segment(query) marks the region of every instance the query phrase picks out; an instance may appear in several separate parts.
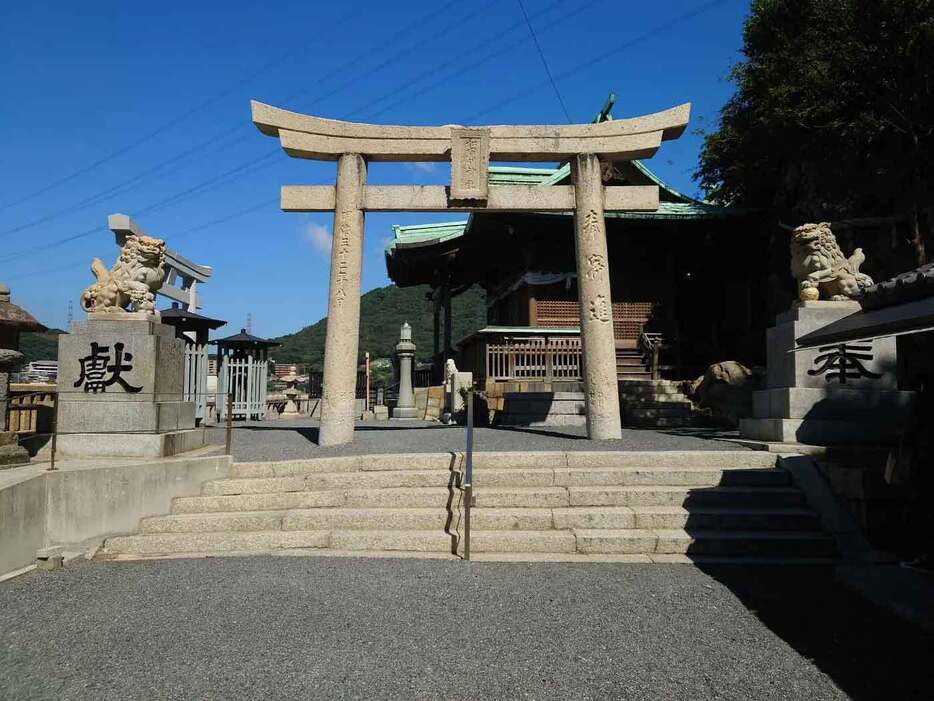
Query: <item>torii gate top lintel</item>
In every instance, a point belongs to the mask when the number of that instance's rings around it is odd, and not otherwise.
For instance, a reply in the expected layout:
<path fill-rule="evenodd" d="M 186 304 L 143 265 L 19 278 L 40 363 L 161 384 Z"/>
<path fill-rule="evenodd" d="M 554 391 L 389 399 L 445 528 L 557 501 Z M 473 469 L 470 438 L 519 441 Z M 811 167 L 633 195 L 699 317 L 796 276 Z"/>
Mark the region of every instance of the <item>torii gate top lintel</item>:
<path fill-rule="evenodd" d="M 690 103 L 640 117 L 585 124 L 559 125 L 511 125 L 468 127 L 449 125 L 431 127 L 369 124 L 327 119 L 285 110 L 252 100 L 251 104 L 253 122 L 263 134 L 279 137 L 283 148 L 292 156 L 317 160 L 337 160 L 343 153 L 358 153 L 373 161 L 452 161 L 453 141 L 462 133 L 488 136 L 489 160 L 534 162 L 563 160 L 579 153 L 593 153 L 605 161 L 644 158 L 653 155 L 662 141 L 678 138 L 686 128 L 690 115 Z"/>
<path fill-rule="evenodd" d="M 451 186 L 367 186 L 361 207 L 365 211 L 572 211 L 575 207 L 572 186 L 547 187 L 519 186 L 488 187 L 486 173 L 490 160 L 530 162 L 570 160 L 581 154 L 591 154 L 603 162 L 651 158 L 664 140 L 676 139 L 685 130 L 690 114 L 690 103 L 641 117 L 586 124 L 563 125 L 463 127 L 455 125 L 431 127 L 366 124 L 327 119 L 295 113 L 255 101 L 251 102 L 253 122 L 262 133 L 276 137 L 290 157 L 318 160 L 339 160 L 343 155 L 356 154 L 368 161 L 451 161 Z M 335 187 L 287 186 L 282 188 L 282 209 L 286 211 L 333 211 L 335 207 Z M 605 187 L 605 210 L 654 211 L 658 206 L 657 186 Z"/>

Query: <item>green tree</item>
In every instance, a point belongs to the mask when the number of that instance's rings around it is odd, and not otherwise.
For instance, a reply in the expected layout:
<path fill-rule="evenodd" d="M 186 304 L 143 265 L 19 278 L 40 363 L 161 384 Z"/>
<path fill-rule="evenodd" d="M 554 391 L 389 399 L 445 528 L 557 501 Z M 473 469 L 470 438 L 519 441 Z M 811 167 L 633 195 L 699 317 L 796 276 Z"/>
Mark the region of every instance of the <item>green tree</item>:
<path fill-rule="evenodd" d="M 364 352 L 369 351 L 374 359 L 391 357 L 398 342 L 401 324 L 407 320 L 412 327 L 413 338 L 417 347 L 417 361 L 422 362 L 430 361 L 433 350 L 433 304 L 427 298 L 428 286 L 401 288 L 391 285 L 371 290 L 361 296 L 359 355 L 357 362 L 362 362 Z M 327 317 L 295 333 L 273 339 L 282 344 L 275 351 L 276 362 L 307 363 L 315 370 L 322 370 L 327 323 Z M 475 286 L 452 300 L 453 342 L 482 327 L 486 318 L 485 298 L 481 289 Z"/>
<path fill-rule="evenodd" d="M 925 240 L 932 227 L 934 116 L 934 3 L 930 0 L 753 0 L 744 31 L 743 60 L 734 67 L 730 76 L 738 89 L 722 110 L 718 130 L 706 136 L 696 176 L 712 201 L 769 210 L 788 223 L 867 217 L 902 217 L 896 236 L 908 244 L 915 266 L 926 262 Z"/>

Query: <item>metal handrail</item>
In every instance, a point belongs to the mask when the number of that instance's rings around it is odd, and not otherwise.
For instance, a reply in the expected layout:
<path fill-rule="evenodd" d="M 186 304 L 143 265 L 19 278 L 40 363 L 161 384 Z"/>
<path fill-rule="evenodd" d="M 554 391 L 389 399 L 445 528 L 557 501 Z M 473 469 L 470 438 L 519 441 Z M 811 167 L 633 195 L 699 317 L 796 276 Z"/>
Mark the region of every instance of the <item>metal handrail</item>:
<path fill-rule="evenodd" d="M 660 353 L 663 343 L 663 337 L 661 333 L 652 332 L 652 333 L 641 330 L 639 336 L 638 344 L 641 350 L 649 355 L 652 378 L 654 380 L 659 379 L 660 371 Z"/>
<path fill-rule="evenodd" d="M 466 393 L 466 441 L 465 464 L 463 484 L 465 504 L 464 559 L 470 561 L 471 510 L 473 499 L 472 481 L 473 465 L 474 413 L 474 387 L 468 387 Z"/>

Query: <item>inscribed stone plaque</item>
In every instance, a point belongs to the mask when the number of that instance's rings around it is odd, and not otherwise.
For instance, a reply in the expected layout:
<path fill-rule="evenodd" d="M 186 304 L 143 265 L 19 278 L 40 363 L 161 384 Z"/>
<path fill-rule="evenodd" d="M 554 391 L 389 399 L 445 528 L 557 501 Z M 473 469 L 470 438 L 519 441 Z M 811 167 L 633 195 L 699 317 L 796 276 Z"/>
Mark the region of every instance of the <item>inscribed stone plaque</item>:
<path fill-rule="evenodd" d="M 488 128 L 452 128 L 451 171 L 451 200 L 475 200 L 486 201 L 488 194 L 488 171 L 490 148 L 490 136 Z"/>

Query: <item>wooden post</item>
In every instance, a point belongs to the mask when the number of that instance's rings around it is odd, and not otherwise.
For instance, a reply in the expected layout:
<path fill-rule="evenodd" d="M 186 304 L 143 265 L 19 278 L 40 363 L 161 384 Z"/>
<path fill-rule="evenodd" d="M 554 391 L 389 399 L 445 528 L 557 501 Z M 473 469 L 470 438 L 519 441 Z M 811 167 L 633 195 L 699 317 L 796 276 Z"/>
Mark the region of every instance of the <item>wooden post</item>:
<path fill-rule="evenodd" d="M 50 463 L 49 470 L 56 470 L 56 455 L 57 445 L 59 392 L 58 387 L 53 395 L 53 417 L 51 442 Z"/>
<path fill-rule="evenodd" d="M 574 217 L 580 312 L 580 319 L 588 437 L 592 439 L 619 439 L 622 435 L 616 372 L 616 360 L 604 211 L 604 198 L 600 162 L 595 154 L 582 154 L 571 159 L 571 174 L 574 185 L 576 206 Z"/>
<path fill-rule="evenodd" d="M 360 281 L 364 228 L 364 216 L 363 207 L 367 173 L 367 166 L 363 157 L 357 154 L 343 154 L 338 161 L 330 276 L 327 331 L 326 336 L 319 445 L 326 446 L 348 443 L 353 440 L 355 394 L 358 347 L 360 303 Z"/>

